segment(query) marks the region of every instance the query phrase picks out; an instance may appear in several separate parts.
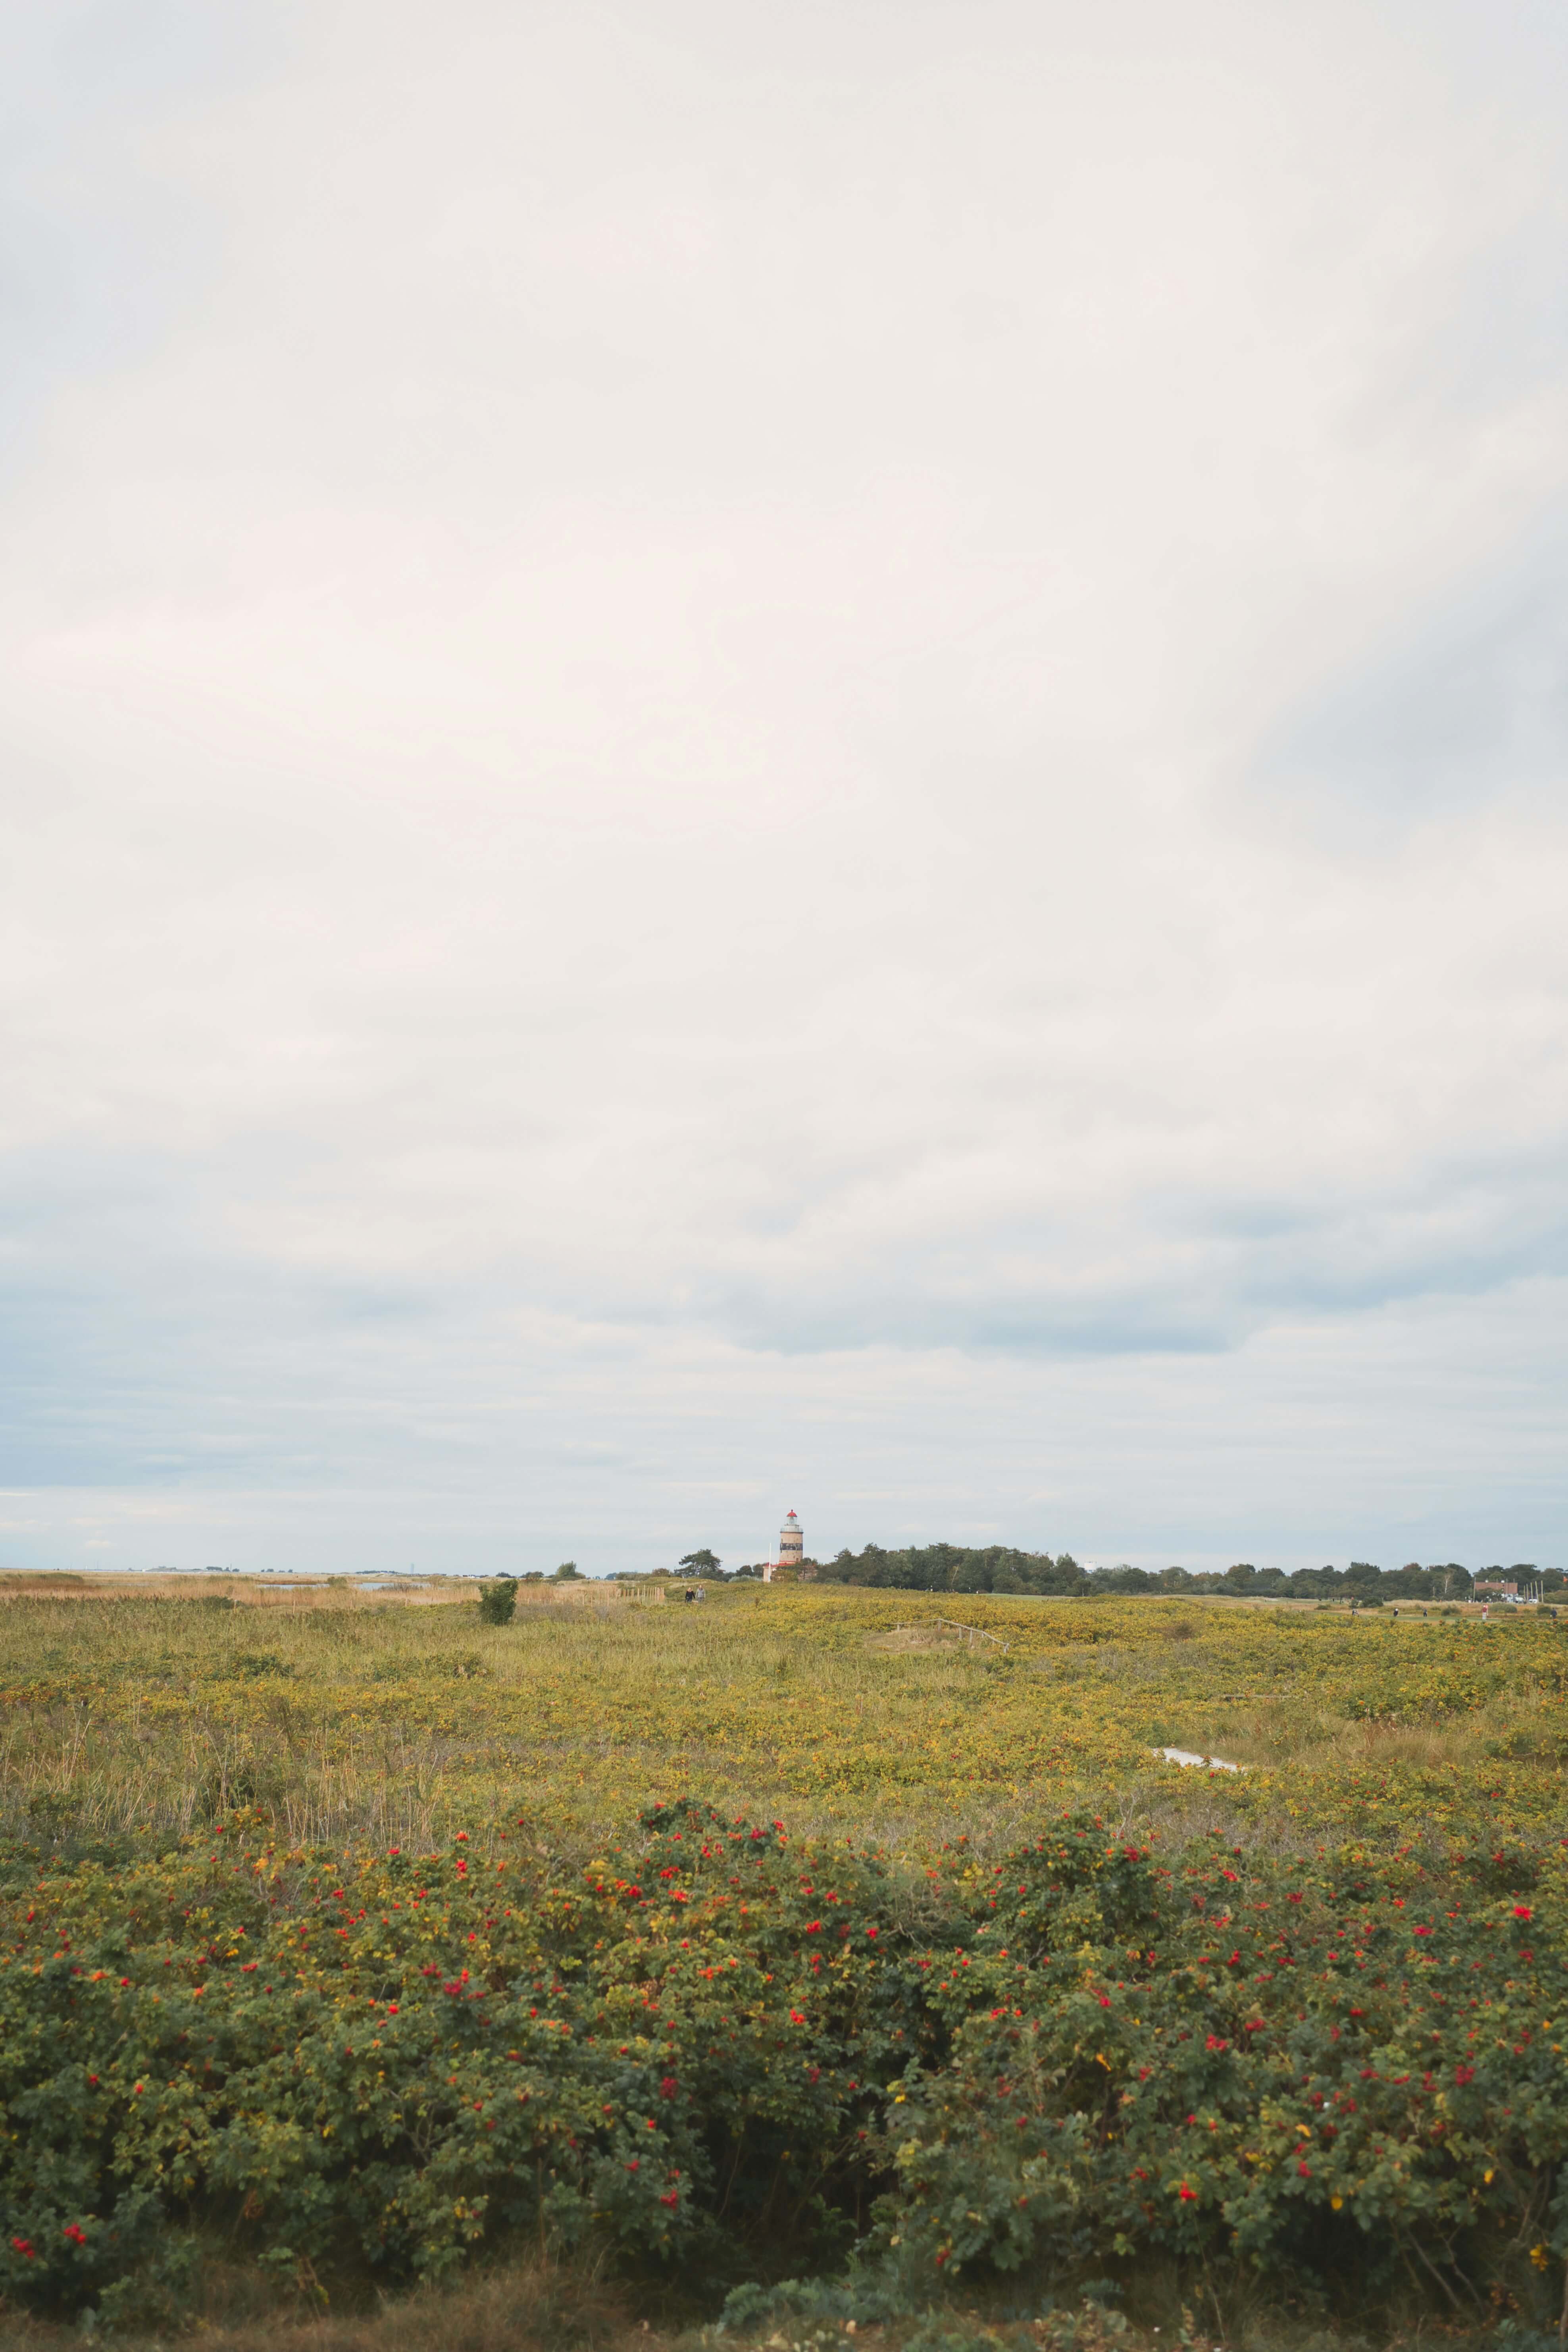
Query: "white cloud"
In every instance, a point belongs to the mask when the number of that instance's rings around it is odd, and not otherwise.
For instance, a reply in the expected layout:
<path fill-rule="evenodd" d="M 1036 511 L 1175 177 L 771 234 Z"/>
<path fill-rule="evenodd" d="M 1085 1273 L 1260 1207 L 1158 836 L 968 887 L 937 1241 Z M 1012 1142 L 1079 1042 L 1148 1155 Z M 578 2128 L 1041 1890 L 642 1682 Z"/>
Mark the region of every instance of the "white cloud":
<path fill-rule="evenodd" d="M 550 1553 L 692 1535 L 760 1551 L 784 1483 L 864 1535 L 987 1531 L 1103 1550 L 1321 1548 L 1411 1526 L 1408 1461 L 1471 1462 L 1430 1526 L 1509 1524 L 1500 1549 L 1544 1549 L 1558 1502 L 1524 1417 L 1491 1412 L 1470 1351 L 1521 1342 L 1564 1268 L 1561 560 L 1568 371 L 1547 321 L 1560 300 L 1563 141 L 1530 22 L 1476 56 L 1477 14 L 1287 8 L 755 8 L 426 10 L 341 0 L 241 28 L 216 65 L 174 10 L 160 75 L 106 68 L 87 141 L 57 101 L 80 52 L 23 60 L 51 98 L 25 202 L 154 289 L 134 333 L 100 284 L 62 285 L 0 552 L 5 1253 L 18 1407 L 5 1476 L 19 1490 L 203 1496 L 216 1521 L 380 1558 L 408 1518 Z M 1562 1399 L 1556 1360 L 1529 1339 L 1535 1399 Z M 1368 1354 L 1407 1370 L 1369 1396 Z"/>

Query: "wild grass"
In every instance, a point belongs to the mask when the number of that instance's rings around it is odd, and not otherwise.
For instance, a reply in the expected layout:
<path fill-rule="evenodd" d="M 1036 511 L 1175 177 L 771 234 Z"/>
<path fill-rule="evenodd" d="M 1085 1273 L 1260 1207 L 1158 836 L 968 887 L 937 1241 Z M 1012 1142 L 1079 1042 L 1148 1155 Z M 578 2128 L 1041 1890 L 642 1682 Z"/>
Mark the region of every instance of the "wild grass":
<path fill-rule="evenodd" d="M 1212 2279 L 1194 2315 L 1172 2264 L 1150 2263 L 1125 2315 L 1113 2300 L 1064 2300 L 1037 2315 L 1022 2311 L 1017 2294 L 967 2295 L 959 2306 L 870 2326 L 810 2310 L 791 2309 L 786 2287 L 778 2308 L 719 2330 L 681 2312 L 679 2292 L 659 2304 L 635 2299 L 584 2270 L 543 2262 L 499 2264 L 357 2311 L 326 2308 L 305 2267 L 299 2282 L 264 2283 L 255 2270 L 216 2261 L 206 2267 L 202 2294 L 180 2331 L 221 2352 L 1368 2352 L 1373 2344 L 1415 2352 L 1435 2340 L 1429 2315 L 1362 2314 L 1363 2326 L 1334 2326 L 1328 2313 L 1285 2310 L 1253 2278 Z M 74 2352 L 84 2341 L 81 2328 L 0 2311 L 0 2352 Z M 116 2336 L 121 2352 L 164 2352 L 171 2329 Z M 1444 2328 L 1442 2352 L 1479 2352 L 1489 2336 Z"/>
<path fill-rule="evenodd" d="M 376 2297 L 365 2310 L 332 2310 L 309 2263 L 293 2277 L 268 2278 L 253 2265 L 226 2263 L 219 2258 L 205 2265 L 199 2296 L 184 2316 L 185 2325 L 205 2345 L 222 2345 L 227 2352 L 608 2352 L 612 2347 L 649 2347 L 650 2332 L 633 2324 L 625 2297 L 602 2285 L 590 2273 L 544 2262 L 497 2265 L 445 2286 L 395 2297 Z M 0 2311 L 0 2352 L 49 2352 L 83 2342 L 82 2329 Z M 150 2336 L 153 2345 L 167 2341 L 166 2326 Z"/>
<path fill-rule="evenodd" d="M 458 1826 L 525 1818 L 555 1847 L 590 1849 L 651 1797 L 690 1793 L 786 1819 L 801 1833 L 873 1834 L 883 1846 L 1007 1843 L 1026 1820 L 1088 1795 L 1129 1829 L 1223 1815 L 1244 1838 L 1348 1832 L 1390 1838 L 1486 1822 L 1542 1834 L 1565 1806 L 1567 1632 L 1544 1624 L 1357 1623 L 1344 1617 L 1137 1600 L 1078 1604 L 839 1591 L 728 1588 L 696 1607 L 637 1608 L 601 1593 L 523 1600 L 512 1625 L 486 1628 L 469 1599 L 442 1607 L 378 1606 L 363 1595 L 331 1610 L 226 1607 L 223 1595 L 98 1601 L 21 1592 L 0 1604 L 0 1835 L 43 1851 L 184 1836 L 235 1807 L 261 1808 L 291 1843 L 430 1843 Z M 942 1613 L 1001 1633 L 1008 1653 L 922 1641 L 919 1628 Z M 1151 1750 L 1167 1743 L 1248 1766 L 1225 1785 L 1157 1763 Z"/>

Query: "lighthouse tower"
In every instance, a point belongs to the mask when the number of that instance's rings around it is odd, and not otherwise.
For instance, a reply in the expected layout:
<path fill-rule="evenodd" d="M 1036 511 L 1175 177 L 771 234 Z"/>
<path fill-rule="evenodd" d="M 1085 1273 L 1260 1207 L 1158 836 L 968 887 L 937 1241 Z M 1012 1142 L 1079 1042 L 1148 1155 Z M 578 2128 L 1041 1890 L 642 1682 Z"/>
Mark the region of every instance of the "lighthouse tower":
<path fill-rule="evenodd" d="M 775 1570 L 782 1569 L 799 1569 L 804 1552 L 803 1533 L 795 1510 L 790 1509 L 780 1530 L 777 1559 L 767 1566 L 764 1571 L 764 1580 L 772 1580 Z"/>

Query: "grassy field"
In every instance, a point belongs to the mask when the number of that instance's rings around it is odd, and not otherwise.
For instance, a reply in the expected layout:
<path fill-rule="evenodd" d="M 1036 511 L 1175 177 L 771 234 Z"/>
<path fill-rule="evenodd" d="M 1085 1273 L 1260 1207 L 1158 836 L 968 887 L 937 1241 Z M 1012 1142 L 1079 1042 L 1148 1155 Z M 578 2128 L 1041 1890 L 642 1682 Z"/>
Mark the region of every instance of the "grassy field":
<path fill-rule="evenodd" d="M 701 1606 L 641 1607 L 598 1591 L 522 1599 L 511 1626 L 481 1627 L 470 1596 L 416 1610 L 341 1591 L 258 1611 L 214 1595 L 99 1602 L 15 1596 L 4 1607 L 4 1832 L 43 1850 L 187 1833 L 234 1806 L 264 1805 L 290 1840 L 420 1843 L 528 1812 L 552 1841 L 595 1844 L 650 1798 L 697 1790 L 719 1803 L 786 1817 L 795 1833 L 868 1832 L 893 1847 L 957 1835 L 1007 1840 L 1047 1804 L 1101 1798 L 1130 1828 L 1234 1819 L 1247 1840 L 1356 1833 L 1393 1842 L 1483 1823 L 1528 1837 L 1568 1813 L 1568 1621 L 1362 1614 L 1214 1602 L 1019 1601 L 754 1586 L 711 1591 Z M 1246 1764 L 1246 1776 L 1200 1777 L 1153 1761 L 1151 1749 L 1169 1745 Z M 971 1647 L 938 1625 L 941 1618 L 998 1637 Z"/>
<path fill-rule="evenodd" d="M 731 2337 L 781 2346 L 1001 2347 L 1465 2337 L 1501 2329 L 1517 2352 L 1557 2343 L 1568 2289 L 1567 1622 L 1137 1599 L 1080 1602 L 752 1586 L 649 1606 L 597 1590 L 522 1595 L 511 1625 L 484 1628 L 467 1591 L 427 1605 L 339 1586 L 258 1603 L 229 1590 L 83 1591 L 13 1588 L 0 1605 L 0 2341 L 205 2324 L 239 2347 L 296 2324 L 322 2345 L 562 2343 L 710 2325 L 729 2294 Z M 1156 1756 L 1169 1745 L 1246 1768 L 1184 1770 Z"/>

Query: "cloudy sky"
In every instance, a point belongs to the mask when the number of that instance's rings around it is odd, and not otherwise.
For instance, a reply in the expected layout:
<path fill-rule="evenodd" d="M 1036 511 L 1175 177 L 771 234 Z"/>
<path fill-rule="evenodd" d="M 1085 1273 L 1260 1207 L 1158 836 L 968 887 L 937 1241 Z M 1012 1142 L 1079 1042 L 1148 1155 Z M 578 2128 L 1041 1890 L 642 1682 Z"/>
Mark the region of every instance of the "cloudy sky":
<path fill-rule="evenodd" d="M 698 1544 L 757 1559 L 792 1504 L 815 1550 L 948 1536 L 1162 1563 L 1568 1558 L 1568 20 L 1553 0 L 3 0 L 0 236 L 0 1559 L 36 1565 L 647 1567 Z"/>

